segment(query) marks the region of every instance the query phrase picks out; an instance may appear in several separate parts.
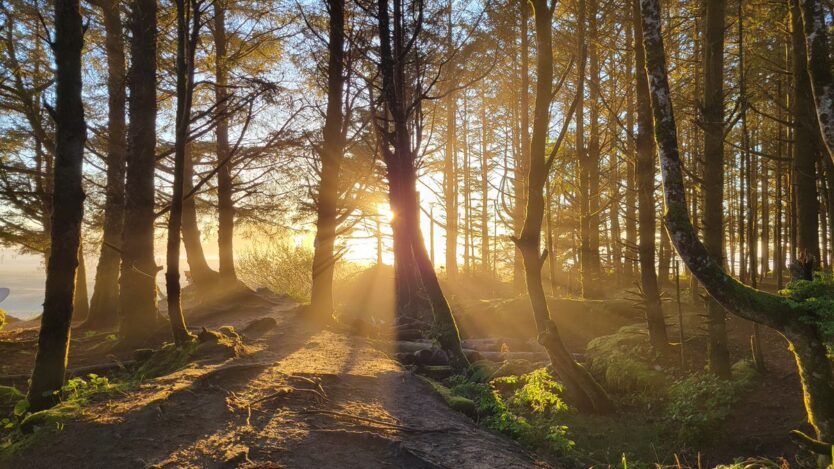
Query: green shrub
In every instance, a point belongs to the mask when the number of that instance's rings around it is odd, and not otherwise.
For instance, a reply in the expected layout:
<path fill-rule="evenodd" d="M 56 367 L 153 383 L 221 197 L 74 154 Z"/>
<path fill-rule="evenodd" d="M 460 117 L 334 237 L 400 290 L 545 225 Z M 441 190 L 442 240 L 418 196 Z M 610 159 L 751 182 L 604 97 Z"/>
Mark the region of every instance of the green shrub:
<path fill-rule="evenodd" d="M 478 421 L 483 426 L 505 434 L 532 448 L 545 449 L 562 455 L 574 447 L 574 442 L 568 438 L 568 428 L 559 422 L 559 417 L 569 410 L 560 396 L 564 388 L 548 372 L 545 367 L 520 376 L 513 375 L 497 378 L 488 383 L 473 382 L 459 376 L 450 379 L 450 390 L 452 395 L 463 397 L 473 402 Z"/>
<path fill-rule="evenodd" d="M 6 315 L 5 311 L 1 308 L 0 309 L 0 330 L 2 330 L 5 325 L 6 321 Z"/>
<path fill-rule="evenodd" d="M 731 412 L 733 404 L 739 399 L 741 393 L 750 383 L 757 373 L 749 362 L 741 361 L 733 366 L 734 379 L 730 381 L 723 380 L 712 374 L 703 374 L 693 375 L 675 382 L 669 390 L 666 412 L 670 421 L 678 426 L 680 440 L 693 444 L 702 443 L 718 433 L 718 429 Z"/>
<path fill-rule="evenodd" d="M 642 393 L 656 396 L 662 392 L 665 385 L 666 379 L 664 374 L 652 368 L 651 363 L 656 359 L 655 354 L 648 340 L 648 334 L 644 325 L 631 325 L 622 327 L 615 334 L 594 338 L 587 346 L 587 352 L 589 360 L 589 370 L 606 384 L 606 388 L 610 391 L 621 393 Z"/>
<path fill-rule="evenodd" d="M 299 301 L 308 301 L 312 284 L 312 265 L 314 252 L 312 248 L 302 244 L 297 245 L 290 239 L 267 245 L 255 245 L 242 253 L 237 262 L 236 267 L 241 279 L 248 284 L 269 289 L 278 294 L 285 294 Z M 358 269 L 357 265 L 347 262 L 337 262 L 335 272 L 335 280 L 338 281 L 356 273 Z"/>
<path fill-rule="evenodd" d="M 236 268 L 242 280 L 248 283 L 267 288 L 277 293 L 284 293 L 297 300 L 304 301 L 309 299 L 311 284 L 313 253 L 311 248 L 285 241 L 263 246 L 255 245 L 244 252 L 238 260 Z"/>

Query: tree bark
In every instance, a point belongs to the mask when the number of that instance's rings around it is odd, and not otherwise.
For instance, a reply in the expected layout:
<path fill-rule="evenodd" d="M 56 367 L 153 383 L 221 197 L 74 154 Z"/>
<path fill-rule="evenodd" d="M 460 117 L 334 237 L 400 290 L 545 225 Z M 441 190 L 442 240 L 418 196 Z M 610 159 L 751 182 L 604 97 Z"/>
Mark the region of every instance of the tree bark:
<path fill-rule="evenodd" d="M 83 236 L 79 242 L 78 257 L 78 266 L 76 271 L 73 313 L 73 317 L 75 321 L 85 321 L 89 316 L 89 300 L 87 283 L 86 264 L 83 246 Z"/>
<path fill-rule="evenodd" d="M 807 416 L 819 439 L 828 442 L 834 441 L 834 375 L 818 330 L 808 322 L 806 315 L 814 313 L 783 298 L 747 287 L 725 273 L 717 259 L 711 255 L 698 238 L 691 224 L 687 205 L 676 132 L 676 126 L 667 74 L 660 19 L 659 0 L 641 0 L 645 46 L 647 53 L 647 70 L 649 77 L 655 123 L 655 137 L 659 147 L 664 194 L 666 224 L 678 253 L 711 296 L 729 311 L 743 318 L 771 327 L 780 332 L 789 340 L 797 361 L 804 393 Z"/>
<path fill-rule="evenodd" d="M 167 269 L 165 274 L 168 314 L 175 344 L 181 346 L 189 342 L 192 337 L 185 324 L 181 301 L 181 291 L 179 265 L 183 206 L 183 180 L 193 95 L 194 69 L 194 60 L 201 22 L 200 15 L 200 7 L 196 0 L 176 0 L 177 18 L 177 45 L 176 68 L 177 72 L 176 89 L 177 106 L 175 138 L 174 172 L 171 207 L 169 214 L 166 256 Z"/>
<path fill-rule="evenodd" d="M 517 154 L 519 158 L 515 163 L 514 182 L 515 203 L 513 217 L 513 227 L 516 236 L 520 236 L 525 217 L 524 210 L 526 206 L 527 180 L 526 181 L 530 158 L 529 87 L 529 34 L 528 30 L 529 12 L 528 0 L 519 0 L 520 26 L 520 87 L 519 112 L 520 148 Z M 523 292 L 525 276 L 523 259 L 519 252 L 514 252 L 513 267 L 513 284 L 515 292 Z"/>
<path fill-rule="evenodd" d="M 724 69 L 723 56 L 725 37 L 726 2 L 722 0 L 705 0 L 705 34 L 703 51 L 704 83 L 703 112 L 704 148 L 704 221 L 703 234 L 704 244 L 710 255 L 722 264 L 724 257 L 723 197 L 724 191 Z M 708 353 L 708 365 L 711 372 L 723 378 L 730 378 L 729 353 L 727 347 L 726 312 L 716 301 L 707 300 Z"/>
<path fill-rule="evenodd" d="M 820 154 L 818 142 L 820 141 L 819 132 L 820 127 L 814 112 L 814 105 L 811 80 L 809 76 L 806 46 L 802 15 L 800 11 L 800 0 L 790 0 L 791 32 L 791 56 L 794 81 L 792 111 L 794 122 L 793 188 L 796 199 L 797 234 L 796 245 L 797 255 L 809 262 L 813 256 L 813 269 L 818 268 L 821 257 L 819 247 L 819 204 L 817 186 L 817 174 L 816 167 Z"/>
<path fill-rule="evenodd" d="M 545 155 L 550 116 L 549 109 L 553 94 L 553 71 L 551 9 L 545 0 L 532 0 L 535 21 L 537 58 L 536 71 L 536 95 L 533 128 L 531 139 L 526 215 L 521 236 L 514 239 L 524 261 L 527 288 L 538 333 L 538 340 L 546 349 L 554 369 L 564 383 L 566 390 L 581 410 L 597 413 L 610 413 L 614 406 L 605 392 L 585 368 L 576 362 L 567 350 L 551 317 L 542 282 L 541 272 L 547 253 L 540 253 L 542 224 L 544 215 L 544 188 L 547 178 L 547 166 Z"/>
<path fill-rule="evenodd" d="M 312 271 L 311 314 L 317 321 L 328 322 L 332 320 L 333 312 L 333 281 L 336 259 L 334 255 L 338 214 L 340 170 L 344 152 L 343 123 L 344 118 L 342 108 L 344 77 L 344 0 L 328 0 L 329 21 L 328 62 L 328 95 L 324 129 L 323 147 L 321 153 L 321 177 L 318 194 L 315 247 Z"/>
<path fill-rule="evenodd" d="M 86 129 L 82 99 L 81 55 L 83 44 L 83 29 L 79 0 L 54 0 L 55 28 L 53 48 L 56 64 L 55 106 L 56 148 L 51 236 L 43 313 L 34 368 L 27 398 L 30 404 L 29 410 L 34 412 L 51 407 L 58 402 L 66 368 L 73 308 L 73 300 L 85 196 L 82 186 L 82 168 Z"/>
<path fill-rule="evenodd" d="M 412 137 L 409 128 L 409 120 L 413 107 L 405 104 L 407 95 L 405 61 L 400 58 L 407 54 L 403 25 L 404 17 L 402 0 L 394 0 L 392 21 L 390 16 L 388 0 L 378 0 L 379 56 L 379 70 L 382 81 L 382 100 L 385 106 L 385 119 L 376 118 L 374 124 L 381 141 L 381 149 L 386 166 L 389 186 L 389 202 L 394 215 L 392 226 L 395 243 L 395 276 L 405 272 L 416 271 L 428 298 L 434 317 L 435 338 L 449 357 L 450 364 L 457 373 L 464 373 L 468 368 L 469 364 L 461 348 L 459 333 L 449 305 L 443 293 L 427 252 L 419 223 L 420 211 L 418 194 L 416 188 L 417 177 L 416 152 L 411 146 Z M 417 21 L 422 21 L 423 17 L 420 10 Z M 415 7 L 422 10 L 422 3 Z"/>
<path fill-rule="evenodd" d="M 133 0 L 131 7 L 133 17 L 130 22 L 131 38 L 131 66 L 128 79 L 130 88 L 127 165 L 125 193 L 125 218 L 122 245 L 122 258 L 120 282 L 120 337 L 127 347 L 139 344 L 152 333 L 157 321 L 156 275 L 161 268 L 156 265 L 154 258 L 154 201 L 155 191 L 154 182 L 157 102 L 156 97 L 156 63 L 157 5 L 156 0 Z"/>
<path fill-rule="evenodd" d="M 223 0 L 214 0 L 214 21 L 213 36 L 215 47 L 215 88 L 216 116 L 217 124 L 215 130 L 217 158 L 217 163 L 220 167 L 217 171 L 219 272 L 221 278 L 227 287 L 233 286 L 237 280 L 234 262 L 234 223 L 235 211 L 233 197 L 233 180 L 232 175 L 233 161 L 229 159 L 230 150 L 229 139 L 229 110 L 228 101 L 230 97 L 228 90 L 228 77 L 227 64 L 225 18 L 226 6 Z"/>
<path fill-rule="evenodd" d="M 446 52 L 450 58 L 449 69 L 448 88 L 445 105 L 446 113 L 446 134 L 443 181 L 446 222 L 445 255 L 446 273 L 448 279 L 455 279 L 458 274 L 457 254 L 458 232 L 458 187 L 456 147 L 457 143 L 457 100 L 455 74 L 456 76 L 457 68 L 454 56 L 455 52 L 452 34 L 452 1 L 449 0 L 447 7 Z"/>
<path fill-rule="evenodd" d="M 668 351 L 669 343 L 655 267 L 655 247 L 656 217 L 655 197 L 656 151 L 652 136 L 654 125 L 652 120 L 648 81 L 645 72 L 645 51 L 643 47 L 643 35 L 641 23 L 639 0 L 632 0 L 636 80 L 637 121 L 638 127 L 636 138 L 637 161 L 636 165 L 638 198 L 639 240 L 638 250 L 640 270 L 640 278 L 650 342 L 655 350 L 664 353 Z"/>
<path fill-rule="evenodd" d="M 196 204 L 197 194 L 184 198 L 182 205 L 182 226 L 181 230 L 183 245 L 185 249 L 192 282 L 199 292 L 211 292 L 217 285 L 220 275 L 209 266 L 204 253 L 198 221 Z M 193 143 L 186 143 L 183 174 L 183 194 L 188 194 L 193 191 L 194 163 L 195 159 L 193 149 Z"/>
<path fill-rule="evenodd" d="M 590 284 L 583 287 L 584 291 L 589 292 L 589 297 L 601 297 L 601 292 L 599 287 L 601 279 L 600 232 L 600 200 L 601 192 L 600 171 L 601 157 L 599 103 L 601 99 L 600 84 L 600 58 L 597 27 L 598 5 L 597 0 L 588 0 L 588 24 L 587 43 L 589 59 L 589 78 L 588 82 L 590 115 L 589 138 L 585 161 L 588 180 L 587 192 L 588 202 L 588 209 L 587 222 L 588 249 L 585 254 L 589 257 L 587 265 L 590 270 Z"/>
<path fill-rule="evenodd" d="M 126 69 L 122 22 L 119 9 L 119 2 L 115 0 L 103 0 L 102 4 L 108 74 L 107 175 L 103 235 L 103 240 L 97 268 L 89 315 L 83 326 L 92 329 L 105 329 L 115 326 L 118 320 L 120 247 L 123 233 L 124 219 L 126 152 Z"/>

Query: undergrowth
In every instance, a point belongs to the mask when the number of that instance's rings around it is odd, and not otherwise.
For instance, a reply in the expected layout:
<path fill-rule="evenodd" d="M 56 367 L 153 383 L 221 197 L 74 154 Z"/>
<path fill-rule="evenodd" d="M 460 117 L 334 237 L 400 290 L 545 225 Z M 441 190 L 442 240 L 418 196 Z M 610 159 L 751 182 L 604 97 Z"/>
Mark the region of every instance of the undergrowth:
<path fill-rule="evenodd" d="M 188 367 L 197 359 L 208 358 L 230 358 L 246 351 L 239 336 L 232 327 L 224 326 L 215 331 L 204 330 L 196 340 L 180 347 L 168 343 L 158 350 L 149 350 L 139 365 L 131 370 L 118 373 L 110 378 L 93 374 L 69 379 L 58 393 L 59 403 L 52 408 L 37 412 L 29 412 L 29 403 L 24 394 L 12 387 L 0 386 L 0 415 L 8 414 L 0 420 L 0 462 L 7 460 L 40 439 L 46 433 L 63 430 L 64 421 L 81 416 L 91 403 L 109 398 L 118 393 L 122 394 L 151 379 L 167 375 Z"/>
<path fill-rule="evenodd" d="M 448 381 L 448 387 L 433 382 L 434 388 L 454 407 L 471 409 L 471 417 L 484 427 L 507 435 L 527 446 L 560 455 L 565 455 L 573 449 L 574 443 L 569 437 L 567 427 L 561 423 L 561 418 L 571 412 L 561 397 L 563 387 L 549 373 L 545 367 L 520 376 L 514 375 L 492 379 L 485 382 L 470 379 L 460 376 L 451 377 Z M 472 402 L 468 405 L 463 405 L 460 400 Z"/>
<path fill-rule="evenodd" d="M 563 399 L 564 388 L 544 367 L 528 373 L 496 377 L 503 366 L 496 364 L 487 366 L 480 362 L 474 363 L 468 377 L 454 376 L 441 384 L 432 382 L 435 388 L 453 408 L 469 415 L 484 427 L 506 434 L 532 449 L 559 456 L 564 467 L 610 466 L 636 468 L 675 465 L 675 455 L 697 455 L 698 450 L 718 436 L 734 405 L 758 374 L 748 361 L 740 361 L 733 366 L 733 380 L 726 381 L 709 374 L 684 371 L 655 354 L 650 347 L 644 326 L 626 326 L 615 334 L 595 339 L 587 346 L 588 367 L 606 388 L 617 404 L 617 415 L 599 416 L 574 412 Z"/>

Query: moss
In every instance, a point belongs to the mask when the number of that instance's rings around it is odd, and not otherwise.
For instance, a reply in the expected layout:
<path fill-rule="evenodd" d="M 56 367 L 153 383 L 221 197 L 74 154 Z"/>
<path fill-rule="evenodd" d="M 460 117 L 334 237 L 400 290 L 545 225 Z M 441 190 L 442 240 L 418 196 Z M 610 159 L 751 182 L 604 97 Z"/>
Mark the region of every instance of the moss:
<path fill-rule="evenodd" d="M 140 381 L 146 379 L 150 379 L 168 374 L 183 368 L 190 362 L 192 356 L 198 345 L 195 341 L 182 347 L 177 347 L 173 344 L 167 344 L 158 351 L 154 352 L 134 373 L 134 378 Z"/>
<path fill-rule="evenodd" d="M 431 379 L 423 377 L 418 377 L 428 384 L 437 394 L 441 396 L 452 409 L 464 414 L 474 419 L 478 417 L 476 406 L 474 401 L 466 397 L 454 395 L 449 388 Z"/>
<path fill-rule="evenodd" d="M 648 333 L 644 325 L 640 324 L 621 327 L 615 334 L 599 337 L 591 341 L 587 347 L 590 371 L 604 382 L 609 391 L 624 393 L 633 393 L 637 392 L 655 395 L 662 393 L 666 382 L 665 375 L 659 371 L 654 369 L 651 363 L 655 361 L 656 355 L 648 340 Z"/>

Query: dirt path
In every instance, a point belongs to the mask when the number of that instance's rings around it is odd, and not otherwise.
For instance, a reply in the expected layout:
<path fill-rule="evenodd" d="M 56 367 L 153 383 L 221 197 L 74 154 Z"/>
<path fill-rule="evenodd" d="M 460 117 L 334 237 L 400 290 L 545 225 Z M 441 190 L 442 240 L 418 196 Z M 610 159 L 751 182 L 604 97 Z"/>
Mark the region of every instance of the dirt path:
<path fill-rule="evenodd" d="M 63 430 L 22 453 L 9 467 L 46 468 L 70 467 L 121 468 L 227 467 L 430 468 L 514 468 L 543 466 L 510 440 L 478 428 L 473 422 L 448 408 L 425 384 L 360 338 L 317 330 L 296 318 L 291 301 L 263 297 L 227 312 L 219 309 L 201 317 L 208 326 L 231 324 L 239 327 L 257 317 L 273 316 L 279 324 L 260 337 L 245 337 L 255 351 L 245 357 L 219 362 L 200 364 L 150 382 L 124 396 L 91 405 L 82 418 L 65 423 Z"/>

